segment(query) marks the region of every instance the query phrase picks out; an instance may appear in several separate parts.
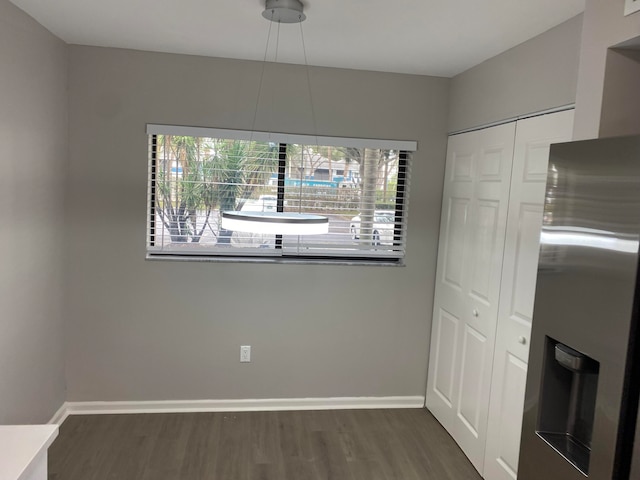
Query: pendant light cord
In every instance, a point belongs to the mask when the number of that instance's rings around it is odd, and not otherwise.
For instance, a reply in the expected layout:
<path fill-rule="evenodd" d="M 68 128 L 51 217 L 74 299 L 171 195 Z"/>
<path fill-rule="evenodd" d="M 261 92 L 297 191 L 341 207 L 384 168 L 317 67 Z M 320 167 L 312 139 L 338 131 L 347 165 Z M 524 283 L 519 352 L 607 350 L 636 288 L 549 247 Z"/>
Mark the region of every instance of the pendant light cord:
<path fill-rule="evenodd" d="M 268 125 L 272 126 L 274 119 L 274 113 L 276 109 L 276 94 L 275 89 L 272 89 L 271 96 L 271 107 L 269 110 L 269 114 Z M 275 52 L 274 59 L 274 63 L 277 64 L 278 60 L 279 46 L 280 32 L 281 22 L 279 21 L 277 22 L 276 37 Z"/>
<path fill-rule="evenodd" d="M 274 10 L 271 10 L 271 19 L 269 23 L 268 33 L 264 53 L 259 83 L 258 93 L 251 126 L 251 134 L 250 144 L 251 144 L 255 127 L 260 100 L 262 90 L 267 56 L 271 33 L 271 30 L 273 22 Z"/>
<path fill-rule="evenodd" d="M 305 67 L 311 114 L 313 131 L 316 142 L 316 146 L 319 146 L 317 123 L 314 103 L 311 85 L 310 73 L 310 69 L 308 61 L 304 33 L 302 26 L 302 16 L 300 16 L 299 24 Z M 255 129 L 256 120 L 263 87 L 264 76 L 267 57 L 271 34 L 271 29 L 274 22 L 274 11 L 272 8 L 270 23 L 264 52 L 257 99 L 251 126 L 251 133 L 252 137 Z M 280 21 L 278 21 L 278 26 L 276 44 L 276 63 L 278 53 L 280 30 Z"/>
<path fill-rule="evenodd" d="M 310 69 L 307 58 L 305 39 L 302 24 L 302 18 L 299 23 L 303 50 L 304 60 L 306 70 L 307 84 L 309 93 L 309 97 L 312 119 L 313 128 L 314 134 L 316 141 L 316 146 L 318 146 L 318 131 L 313 98 L 311 85 L 310 74 Z"/>

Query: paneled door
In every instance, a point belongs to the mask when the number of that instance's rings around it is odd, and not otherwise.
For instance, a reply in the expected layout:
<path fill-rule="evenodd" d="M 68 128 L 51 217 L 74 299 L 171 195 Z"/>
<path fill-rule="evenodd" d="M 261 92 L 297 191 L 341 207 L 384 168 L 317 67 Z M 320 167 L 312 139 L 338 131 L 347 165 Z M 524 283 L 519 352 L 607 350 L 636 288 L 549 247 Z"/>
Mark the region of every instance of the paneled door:
<path fill-rule="evenodd" d="M 484 476 L 486 480 L 516 480 L 529 346 L 539 251 L 539 236 L 541 231 L 549 150 L 550 143 L 571 141 L 573 122 L 573 110 L 517 121 L 516 134 L 503 267 L 490 402 Z"/>
<path fill-rule="evenodd" d="M 426 406 L 454 438 L 479 472 L 482 472 L 485 455 L 486 429 L 500 285 L 515 131 L 515 122 L 450 137 L 447 154 L 431 341 L 430 359 L 426 398 Z"/>

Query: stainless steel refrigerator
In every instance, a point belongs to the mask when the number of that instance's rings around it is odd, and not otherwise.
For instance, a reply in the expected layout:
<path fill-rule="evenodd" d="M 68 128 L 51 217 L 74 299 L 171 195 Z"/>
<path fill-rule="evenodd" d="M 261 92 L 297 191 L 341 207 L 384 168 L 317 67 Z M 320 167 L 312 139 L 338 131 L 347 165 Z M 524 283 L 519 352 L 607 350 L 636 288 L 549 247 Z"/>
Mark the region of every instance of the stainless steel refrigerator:
<path fill-rule="evenodd" d="M 640 479 L 640 430 L 637 419 L 640 384 L 640 350 L 638 333 L 640 312 L 639 252 L 640 228 L 640 135 L 551 145 L 533 320 L 518 475 L 519 480 Z"/>

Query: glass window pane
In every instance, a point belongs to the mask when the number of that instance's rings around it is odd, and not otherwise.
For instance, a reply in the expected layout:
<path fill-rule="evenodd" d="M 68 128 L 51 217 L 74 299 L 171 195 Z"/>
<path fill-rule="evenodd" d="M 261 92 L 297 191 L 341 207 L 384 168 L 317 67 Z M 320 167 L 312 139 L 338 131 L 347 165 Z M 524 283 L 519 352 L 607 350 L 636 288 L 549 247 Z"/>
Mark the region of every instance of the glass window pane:
<path fill-rule="evenodd" d="M 285 211 L 323 215 L 329 217 L 329 234 L 300 237 L 285 235 L 282 244 L 299 254 L 333 254 L 348 255 L 375 254 L 388 251 L 383 245 L 393 247 L 396 222 L 395 208 L 399 161 L 398 151 L 300 145 L 289 145 L 287 155 L 287 165 L 285 181 Z"/>
<path fill-rule="evenodd" d="M 259 235 L 243 232 L 233 232 L 222 228 L 221 213 L 225 211 L 275 211 L 278 160 L 277 145 L 246 141 L 184 136 L 158 135 L 156 151 L 155 206 L 155 246 L 170 247 L 174 250 L 188 250 L 227 247 L 243 247 L 274 248 L 274 236 Z"/>

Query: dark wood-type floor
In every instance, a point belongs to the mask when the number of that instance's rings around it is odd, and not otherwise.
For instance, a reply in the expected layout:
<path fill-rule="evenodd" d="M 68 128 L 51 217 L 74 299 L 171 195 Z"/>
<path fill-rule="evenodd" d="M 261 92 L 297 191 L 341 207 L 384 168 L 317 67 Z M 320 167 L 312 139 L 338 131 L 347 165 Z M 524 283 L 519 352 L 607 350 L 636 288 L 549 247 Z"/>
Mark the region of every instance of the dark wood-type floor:
<path fill-rule="evenodd" d="M 326 480 L 475 480 L 481 478 L 457 446 L 431 414 L 423 409 L 399 409 L 395 410 L 348 410 L 269 412 L 145 414 L 70 416 L 61 426 L 59 436 L 49 450 L 49 480 Z"/>

